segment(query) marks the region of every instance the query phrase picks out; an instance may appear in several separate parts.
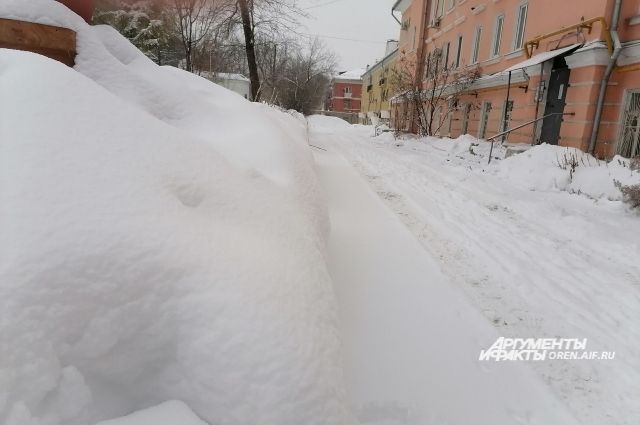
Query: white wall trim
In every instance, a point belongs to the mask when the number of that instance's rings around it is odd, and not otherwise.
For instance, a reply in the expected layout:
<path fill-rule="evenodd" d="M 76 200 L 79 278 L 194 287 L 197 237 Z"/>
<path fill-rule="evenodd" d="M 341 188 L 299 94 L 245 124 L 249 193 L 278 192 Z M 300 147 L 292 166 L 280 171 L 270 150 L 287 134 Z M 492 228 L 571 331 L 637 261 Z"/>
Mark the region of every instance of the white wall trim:
<path fill-rule="evenodd" d="M 580 68 L 590 66 L 606 66 L 609 62 L 610 58 L 609 49 L 602 43 L 598 42 L 596 43 L 592 43 L 579 49 L 572 54 L 565 57 L 566 62 L 569 68 L 572 69 Z"/>

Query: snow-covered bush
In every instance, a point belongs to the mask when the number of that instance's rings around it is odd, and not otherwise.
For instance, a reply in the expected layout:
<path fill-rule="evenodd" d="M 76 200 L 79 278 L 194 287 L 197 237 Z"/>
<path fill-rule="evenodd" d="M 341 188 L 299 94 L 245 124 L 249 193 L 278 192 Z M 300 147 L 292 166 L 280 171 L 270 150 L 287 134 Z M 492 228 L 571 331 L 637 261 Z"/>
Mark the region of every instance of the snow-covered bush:
<path fill-rule="evenodd" d="M 616 181 L 616 185 L 620 190 L 623 196 L 623 201 L 627 204 L 633 209 L 640 208 L 640 184 L 634 185 L 623 185 L 618 181 Z"/>

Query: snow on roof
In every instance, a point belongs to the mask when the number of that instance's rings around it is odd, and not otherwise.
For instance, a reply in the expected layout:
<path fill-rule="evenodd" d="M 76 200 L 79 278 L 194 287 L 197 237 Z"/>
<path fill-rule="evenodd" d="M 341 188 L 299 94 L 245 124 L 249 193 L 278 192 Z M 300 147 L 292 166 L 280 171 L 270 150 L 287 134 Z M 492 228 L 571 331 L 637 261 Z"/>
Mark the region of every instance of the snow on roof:
<path fill-rule="evenodd" d="M 341 72 L 334 76 L 334 80 L 360 80 L 362 76 L 366 71 L 366 69 L 362 68 L 357 68 L 359 69 L 355 69 L 348 71 Z"/>
<path fill-rule="evenodd" d="M 528 59 L 524 61 L 518 63 L 502 71 L 502 73 L 506 73 L 536 65 L 540 64 L 575 49 L 582 44 L 574 44 L 560 49 L 545 52 L 535 55 Z"/>

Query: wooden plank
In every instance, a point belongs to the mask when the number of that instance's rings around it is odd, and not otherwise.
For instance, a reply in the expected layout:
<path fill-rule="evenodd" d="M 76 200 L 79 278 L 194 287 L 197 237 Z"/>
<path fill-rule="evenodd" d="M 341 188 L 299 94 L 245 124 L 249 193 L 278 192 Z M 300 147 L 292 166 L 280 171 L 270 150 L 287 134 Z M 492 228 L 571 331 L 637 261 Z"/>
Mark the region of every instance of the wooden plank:
<path fill-rule="evenodd" d="M 76 33 L 72 30 L 65 28 L 22 21 L 0 18 L 0 48 L 6 48 L 34 52 L 62 62 L 69 66 L 73 66 L 75 62 L 76 50 Z"/>

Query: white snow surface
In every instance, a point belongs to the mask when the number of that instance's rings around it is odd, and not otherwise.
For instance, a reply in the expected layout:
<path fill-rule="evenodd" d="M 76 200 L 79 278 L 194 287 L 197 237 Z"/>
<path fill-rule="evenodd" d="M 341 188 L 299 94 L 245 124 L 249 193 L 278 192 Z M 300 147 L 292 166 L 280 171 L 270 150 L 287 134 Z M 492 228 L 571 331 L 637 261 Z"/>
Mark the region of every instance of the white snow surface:
<path fill-rule="evenodd" d="M 171 68 L 156 67 L 110 27 L 90 27 L 59 3 L 48 0 L 2 0 L 0 16 L 70 27 L 78 32 L 78 55 L 75 70 L 36 54 L 0 49 L 0 370 L 0 422 L 4 425 L 91 425 L 169 400 L 183 400 L 201 419 L 212 424 L 340 424 L 352 421 L 345 404 L 335 301 L 324 257 L 328 222 L 301 117 L 251 103 L 199 77 Z"/>
<path fill-rule="evenodd" d="M 469 425 L 517 424 L 560 425 L 578 424 L 567 409 L 523 363 L 480 363 L 477 355 L 497 340 L 498 334 L 442 272 L 435 258 L 428 252 L 341 155 L 335 145 L 347 141 L 338 136 L 328 136 L 312 127 L 311 142 L 327 150 L 316 152 L 322 182 L 327 192 L 332 228 L 329 244 L 329 263 L 340 308 L 345 354 L 345 368 L 350 402 L 361 424 L 392 425 Z"/>
<path fill-rule="evenodd" d="M 105 421 L 99 423 L 96 425 L 208 425 L 197 417 L 185 403 L 174 400 L 170 400 L 159 405 L 138 411 L 124 417 Z"/>
<path fill-rule="evenodd" d="M 311 117 L 312 144 L 328 138 L 323 148 L 341 155 L 356 168 L 375 193 L 407 228 L 433 258 L 451 284 L 463 291 L 467 299 L 502 336 L 521 338 L 588 338 L 587 351 L 616 351 L 615 360 L 554 360 L 526 363 L 548 386 L 548 395 L 560 398 L 581 425 L 635 425 L 640 414 L 640 310 L 640 245 L 638 241 L 640 222 L 637 212 L 629 211 L 612 182 L 617 179 L 625 184 L 638 183 L 638 172 L 629 170 L 627 159 L 615 158 L 607 164 L 585 155 L 571 181 L 568 170 L 558 168 L 558 159 L 568 152 L 566 148 L 543 145 L 504 160 L 504 149 L 497 144 L 492 163 L 487 165 L 490 144 L 467 135 L 457 139 L 423 138 L 394 139 L 391 133 L 372 138 L 373 128 L 365 126 L 346 127 L 334 117 Z M 397 261 L 394 251 L 399 232 L 384 239 L 391 251 L 381 262 Z M 529 381 L 514 380 L 507 385 L 515 393 L 536 386 Z M 360 395 L 366 399 L 376 387 L 370 384 Z M 484 391 L 499 393 L 500 389 L 486 384 Z M 423 325 L 424 333 L 438 331 Z M 354 219 L 353 228 L 360 227 L 360 219 Z M 376 243 L 364 243 L 372 251 Z M 403 288 L 407 283 L 403 280 L 396 285 Z M 377 376 L 384 378 L 383 366 Z M 375 260 L 371 270 L 379 270 Z M 446 320 L 441 325 L 448 328 L 450 321 Z M 446 370 L 450 364 L 444 361 L 442 368 Z M 486 423 L 479 419 L 467 423 Z M 500 403 L 489 403 L 497 409 Z M 495 421 L 487 423 L 520 423 Z M 347 356 L 352 349 L 347 343 Z"/>

